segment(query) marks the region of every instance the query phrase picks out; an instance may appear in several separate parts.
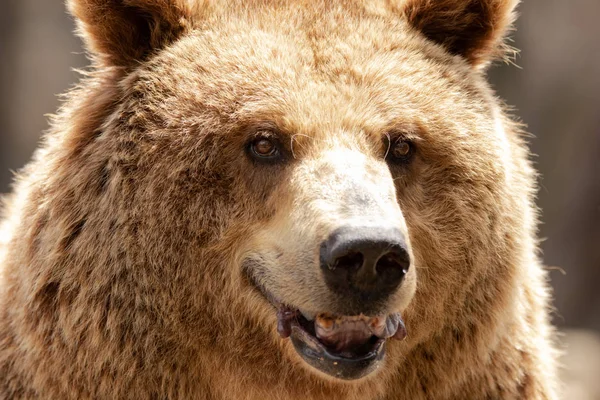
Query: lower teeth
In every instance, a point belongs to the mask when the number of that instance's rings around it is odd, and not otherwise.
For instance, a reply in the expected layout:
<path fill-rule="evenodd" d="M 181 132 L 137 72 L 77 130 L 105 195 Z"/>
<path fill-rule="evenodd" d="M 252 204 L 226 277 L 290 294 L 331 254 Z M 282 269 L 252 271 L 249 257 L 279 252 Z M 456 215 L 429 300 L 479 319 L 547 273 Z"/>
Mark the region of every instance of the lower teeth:
<path fill-rule="evenodd" d="M 282 306 L 278 311 L 278 332 L 282 338 L 290 337 L 292 322 L 297 321 L 311 335 L 316 337 L 325 345 L 337 351 L 343 351 L 348 348 L 365 346 L 370 340 L 386 339 L 391 337 L 401 340 L 405 338 L 406 332 L 402 319 L 398 313 L 387 316 L 370 317 L 362 315 L 337 317 L 326 313 L 316 315 L 305 310 L 296 310 Z"/>

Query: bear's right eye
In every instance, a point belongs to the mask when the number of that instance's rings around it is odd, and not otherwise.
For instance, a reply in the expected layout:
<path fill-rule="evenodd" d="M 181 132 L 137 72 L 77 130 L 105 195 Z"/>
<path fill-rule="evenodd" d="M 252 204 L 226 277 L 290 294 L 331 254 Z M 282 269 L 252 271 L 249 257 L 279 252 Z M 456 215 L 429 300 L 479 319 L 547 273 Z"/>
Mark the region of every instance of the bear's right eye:
<path fill-rule="evenodd" d="M 253 143 L 253 150 L 255 154 L 261 157 L 271 157 L 275 154 L 277 150 L 274 143 L 271 140 L 263 138 Z"/>
<path fill-rule="evenodd" d="M 275 137 L 271 134 L 266 133 L 257 135 L 249 144 L 249 152 L 252 157 L 253 158 L 258 161 L 268 161 L 272 162 L 280 159 L 282 154 L 280 148 L 279 143 Z"/>

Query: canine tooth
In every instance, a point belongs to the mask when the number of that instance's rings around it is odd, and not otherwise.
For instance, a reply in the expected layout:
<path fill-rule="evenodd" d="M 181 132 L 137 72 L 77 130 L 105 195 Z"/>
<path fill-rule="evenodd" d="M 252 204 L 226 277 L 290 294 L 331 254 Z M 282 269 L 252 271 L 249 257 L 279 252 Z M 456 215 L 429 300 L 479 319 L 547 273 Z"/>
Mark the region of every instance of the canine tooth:
<path fill-rule="evenodd" d="M 315 322 L 315 327 L 322 330 L 323 331 L 332 331 L 336 324 L 335 319 L 331 317 L 326 314 L 320 314 L 316 317 Z"/>
<path fill-rule="evenodd" d="M 378 317 L 373 317 L 368 320 L 368 324 L 371 328 L 371 329 L 375 331 L 379 331 L 384 325 L 387 317 L 385 316 L 376 316 Z"/>
<path fill-rule="evenodd" d="M 374 317 L 369 320 L 369 327 L 373 335 L 383 339 L 393 337 L 397 339 L 403 339 L 406 335 L 406 330 L 400 315 L 398 312 L 387 316 L 380 316 Z"/>

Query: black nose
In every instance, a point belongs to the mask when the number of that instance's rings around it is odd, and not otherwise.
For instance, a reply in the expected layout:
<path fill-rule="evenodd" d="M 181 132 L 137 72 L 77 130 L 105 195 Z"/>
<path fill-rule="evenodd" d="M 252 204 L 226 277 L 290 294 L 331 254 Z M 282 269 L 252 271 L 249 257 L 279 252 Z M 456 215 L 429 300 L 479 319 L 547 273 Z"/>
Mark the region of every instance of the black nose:
<path fill-rule="evenodd" d="M 364 305 L 385 299 L 398 288 L 410 266 L 410 259 L 404 235 L 398 229 L 392 228 L 360 227 L 342 227 L 333 232 L 326 241 L 322 243 L 320 251 L 320 259 L 321 267 L 326 283 L 331 290 L 343 296 L 348 301 Z"/>

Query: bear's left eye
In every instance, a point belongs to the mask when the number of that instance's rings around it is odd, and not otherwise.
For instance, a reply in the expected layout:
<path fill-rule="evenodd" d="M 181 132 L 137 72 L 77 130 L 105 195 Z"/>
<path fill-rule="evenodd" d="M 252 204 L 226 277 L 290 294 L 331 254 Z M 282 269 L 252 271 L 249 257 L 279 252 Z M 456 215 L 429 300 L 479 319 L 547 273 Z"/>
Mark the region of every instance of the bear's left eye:
<path fill-rule="evenodd" d="M 271 140 L 263 138 L 253 143 L 253 150 L 255 154 L 261 157 L 270 157 L 276 154 L 277 150 L 275 144 Z"/>
<path fill-rule="evenodd" d="M 259 160 L 269 161 L 273 161 L 281 157 L 281 153 L 280 148 L 278 141 L 272 135 L 268 134 L 259 134 L 250 142 L 249 147 L 250 153 L 253 158 Z"/>

